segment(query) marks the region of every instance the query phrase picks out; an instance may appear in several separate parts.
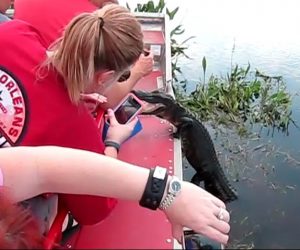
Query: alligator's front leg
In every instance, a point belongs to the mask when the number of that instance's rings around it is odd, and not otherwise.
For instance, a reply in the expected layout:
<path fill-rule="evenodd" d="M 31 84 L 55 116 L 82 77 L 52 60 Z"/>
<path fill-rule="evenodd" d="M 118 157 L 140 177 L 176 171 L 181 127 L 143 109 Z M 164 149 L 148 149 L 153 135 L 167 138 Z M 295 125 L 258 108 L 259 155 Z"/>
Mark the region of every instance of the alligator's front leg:
<path fill-rule="evenodd" d="M 192 183 L 198 186 L 200 186 L 200 184 L 203 180 L 204 181 L 203 175 L 202 175 L 198 173 L 194 173 L 196 174 L 192 177 L 191 182 Z"/>
<path fill-rule="evenodd" d="M 237 191 L 231 186 L 222 169 L 221 166 L 217 166 L 213 174 L 208 177 L 204 178 L 204 184 L 205 190 L 206 190 L 220 199 L 226 203 L 229 202 L 236 200 L 238 197 Z"/>

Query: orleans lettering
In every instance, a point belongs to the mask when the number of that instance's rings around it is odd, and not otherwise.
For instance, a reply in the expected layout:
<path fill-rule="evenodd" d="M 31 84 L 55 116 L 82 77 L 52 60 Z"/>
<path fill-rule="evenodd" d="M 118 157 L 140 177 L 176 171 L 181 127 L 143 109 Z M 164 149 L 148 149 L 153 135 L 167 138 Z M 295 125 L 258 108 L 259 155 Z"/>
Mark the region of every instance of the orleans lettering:
<path fill-rule="evenodd" d="M 14 142 L 18 139 L 23 129 L 25 117 L 25 108 L 22 93 L 16 81 L 8 74 L 4 71 L 0 70 L 0 87 L 5 89 L 7 92 L 7 94 L 3 96 L 6 98 L 0 104 L 0 110 L 5 114 L 7 114 L 11 111 L 6 108 L 9 107 L 15 111 L 11 117 L 9 124 L 6 124 L 7 129 L 6 132 L 10 138 L 11 141 Z"/>
<path fill-rule="evenodd" d="M 14 128 L 10 128 L 9 131 L 9 135 L 14 137 L 18 136 L 19 132 L 19 130 Z"/>
<path fill-rule="evenodd" d="M 12 124 L 14 125 L 12 126 L 21 127 L 22 125 L 23 119 L 20 117 L 14 117 L 14 120 Z"/>
<path fill-rule="evenodd" d="M 13 98 L 13 104 L 15 105 L 22 104 L 22 98 L 19 96 L 15 98 Z"/>
<path fill-rule="evenodd" d="M 4 107 L 2 103 L 0 103 L 0 107 L 1 111 L 5 114 L 7 113 L 7 109 Z"/>
<path fill-rule="evenodd" d="M 15 111 L 16 116 L 17 115 L 23 113 L 23 108 L 21 107 L 14 106 L 16 107 L 14 107 Z"/>
<path fill-rule="evenodd" d="M 0 76 L 0 83 L 2 83 L 3 84 L 7 82 L 8 78 L 8 76 L 3 74 L 3 75 Z"/>

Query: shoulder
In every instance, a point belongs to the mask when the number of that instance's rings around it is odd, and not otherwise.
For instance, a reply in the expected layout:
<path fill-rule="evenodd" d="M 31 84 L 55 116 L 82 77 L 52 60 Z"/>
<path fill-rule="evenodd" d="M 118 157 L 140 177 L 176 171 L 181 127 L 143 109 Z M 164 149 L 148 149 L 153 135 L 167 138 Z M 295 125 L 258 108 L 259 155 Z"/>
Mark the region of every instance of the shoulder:
<path fill-rule="evenodd" d="M 42 0 L 44 1 L 38 0 L 15 0 L 14 3 L 15 14 L 15 18 L 21 19 L 22 20 L 26 19 L 35 20 L 40 17 L 43 17 L 44 14 L 47 17 L 52 16 L 56 18 L 63 14 L 73 13 L 76 9 L 81 12 L 93 11 L 97 8 L 88 0 Z M 35 15 L 31 15 L 34 11 Z"/>
<path fill-rule="evenodd" d="M 15 0 L 15 18 L 25 21 L 29 23 L 41 32 L 42 39 L 46 47 L 47 47 L 58 38 L 61 36 L 64 28 L 72 19 L 72 18 L 81 13 L 88 12 L 93 12 L 96 8 L 90 1 L 86 0 L 30 0 Z"/>
<path fill-rule="evenodd" d="M 42 45 L 40 39 L 41 39 L 39 31 L 32 26 L 28 23 L 24 21 L 18 20 L 10 20 L 12 21 L 2 23 L 0 27 L 0 42 L 5 44 L 1 46 L 6 46 L 5 42 L 10 44 L 6 44 L 8 48 L 8 45 L 19 44 L 19 46 L 21 46 L 25 47 L 26 46 L 22 44 L 21 45 L 20 40 L 25 41 L 36 41 L 41 45 Z"/>
<path fill-rule="evenodd" d="M 18 20 L 19 19 L 15 19 L 8 22 L 7 22 L 1 25 L 0 27 L 1 33 L 3 29 L 4 31 L 8 30 L 12 30 L 15 29 L 16 32 L 21 31 L 28 31 L 32 30 L 32 28 L 30 24 L 24 21 Z"/>

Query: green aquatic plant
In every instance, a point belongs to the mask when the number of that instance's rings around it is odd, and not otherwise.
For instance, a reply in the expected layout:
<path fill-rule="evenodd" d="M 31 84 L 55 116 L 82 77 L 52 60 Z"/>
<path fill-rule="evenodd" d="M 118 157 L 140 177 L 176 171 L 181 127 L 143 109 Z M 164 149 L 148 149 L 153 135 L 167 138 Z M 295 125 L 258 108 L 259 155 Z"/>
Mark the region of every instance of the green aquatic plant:
<path fill-rule="evenodd" d="M 142 4 L 138 3 L 134 10 L 134 12 L 144 12 L 161 13 L 165 8 L 166 4 L 164 0 L 160 0 L 156 6 L 152 0 L 151 0 L 144 4 Z M 131 9 L 128 3 L 126 3 L 128 9 Z"/>
<path fill-rule="evenodd" d="M 291 122 L 295 124 L 292 118 L 291 105 L 292 97 L 286 90 L 286 85 L 281 76 L 269 76 L 262 73 L 258 70 L 254 72 L 250 72 L 250 64 L 245 67 L 241 67 L 232 63 L 232 59 L 235 49 L 235 43 L 232 49 L 231 66 L 230 72 L 225 77 L 221 76 L 211 75 L 206 83 L 206 74 L 207 62 L 204 56 L 202 60 L 203 81 L 199 83 L 191 93 L 187 93 L 186 88 L 187 80 L 185 79 L 179 82 L 178 77 L 182 72 L 178 62 L 181 57 L 189 58 L 186 52 L 188 48 L 187 42 L 194 37 L 192 36 L 179 43 L 176 37 L 183 35 L 185 31 L 182 25 L 178 25 L 170 32 L 172 64 L 172 77 L 175 84 L 175 91 L 177 99 L 182 105 L 186 107 L 197 117 L 205 121 L 209 120 L 217 124 L 224 124 L 230 126 L 234 126 L 240 135 L 245 136 L 249 134 L 249 125 L 260 124 L 264 127 L 275 129 L 288 133 L 288 127 Z M 161 0 L 156 4 L 151 0 L 146 3 L 137 5 L 134 9 L 135 12 L 148 12 L 161 13 L 165 11 L 171 21 L 174 19 L 179 10 L 179 6 L 171 11 L 166 6 L 165 0 Z M 128 3 L 126 8 L 131 9 Z"/>
<path fill-rule="evenodd" d="M 239 134 L 246 135 L 249 130 L 247 125 L 260 124 L 264 127 L 275 129 L 288 133 L 288 127 L 291 122 L 295 124 L 292 118 L 292 113 L 291 109 L 292 97 L 286 90 L 286 85 L 281 76 L 269 76 L 257 70 L 250 72 L 250 64 L 246 67 L 241 67 L 236 65 L 226 77 L 221 76 L 211 75 L 207 83 L 205 83 L 206 63 L 205 56 L 202 61 L 203 78 L 203 82 L 199 82 L 192 92 L 188 93 L 177 88 L 177 98 L 180 103 L 187 108 L 194 114 L 202 120 L 210 120 L 219 124 L 223 124 L 236 127 Z"/>

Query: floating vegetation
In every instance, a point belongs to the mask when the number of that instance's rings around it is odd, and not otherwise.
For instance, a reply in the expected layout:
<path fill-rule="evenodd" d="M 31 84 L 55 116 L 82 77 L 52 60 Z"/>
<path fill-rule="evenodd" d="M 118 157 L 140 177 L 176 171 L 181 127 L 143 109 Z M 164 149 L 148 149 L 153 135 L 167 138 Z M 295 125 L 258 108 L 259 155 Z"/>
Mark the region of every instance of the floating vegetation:
<path fill-rule="evenodd" d="M 288 153 L 287 152 L 283 152 L 279 150 L 278 151 L 277 149 L 276 154 L 279 154 L 285 156 L 285 161 L 287 161 L 287 162 L 295 165 L 300 166 L 300 161 L 298 160 L 297 160 Z"/>
<path fill-rule="evenodd" d="M 203 84 L 201 81 L 192 92 L 188 93 L 181 88 L 177 88 L 177 97 L 180 103 L 187 108 L 200 119 L 205 121 L 209 120 L 216 124 L 223 124 L 231 127 L 234 126 L 239 134 L 243 136 L 248 136 L 253 125 L 259 124 L 272 130 L 273 133 L 275 129 L 283 132 L 288 133 L 288 128 L 291 122 L 296 125 L 292 117 L 291 105 L 292 103 L 292 95 L 287 92 L 286 85 L 281 76 L 269 76 L 256 69 L 254 73 L 250 71 L 250 63 L 246 68 L 236 65 L 226 77 L 211 75 L 207 83 L 205 83 L 206 62 L 205 56 L 202 61 L 202 65 L 204 77 Z"/>
<path fill-rule="evenodd" d="M 253 242 L 248 244 L 244 244 L 234 243 L 236 244 L 229 245 L 227 249 L 254 249 L 254 247 L 255 247 Z"/>

